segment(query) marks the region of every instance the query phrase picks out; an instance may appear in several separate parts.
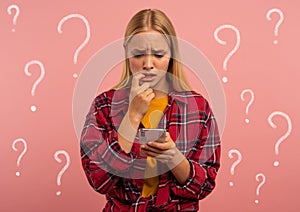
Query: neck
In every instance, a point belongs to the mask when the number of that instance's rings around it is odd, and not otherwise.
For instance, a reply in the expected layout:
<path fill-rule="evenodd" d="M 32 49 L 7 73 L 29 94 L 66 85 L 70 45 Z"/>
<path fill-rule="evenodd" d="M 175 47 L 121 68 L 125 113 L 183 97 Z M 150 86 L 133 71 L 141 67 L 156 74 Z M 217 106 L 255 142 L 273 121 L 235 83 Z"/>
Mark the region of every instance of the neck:
<path fill-rule="evenodd" d="M 155 90 L 154 88 L 155 99 L 160 98 L 162 98 L 167 96 L 167 92 L 166 92 L 159 90 Z"/>
<path fill-rule="evenodd" d="M 155 88 L 153 88 L 155 96 L 155 98 L 161 98 L 167 96 L 169 89 L 169 85 L 166 81 L 166 83 L 159 84 L 158 86 L 155 86 Z"/>

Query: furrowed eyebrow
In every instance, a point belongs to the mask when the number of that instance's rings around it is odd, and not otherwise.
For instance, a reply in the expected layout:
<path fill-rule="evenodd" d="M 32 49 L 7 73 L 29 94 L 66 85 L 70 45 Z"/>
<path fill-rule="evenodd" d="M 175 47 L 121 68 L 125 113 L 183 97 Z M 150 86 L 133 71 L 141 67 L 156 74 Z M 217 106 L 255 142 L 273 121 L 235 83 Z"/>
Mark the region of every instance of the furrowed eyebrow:
<path fill-rule="evenodd" d="M 137 49 L 133 49 L 130 51 L 145 51 L 145 49 L 139 49 L 135 48 Z"/>
<path fill-rule="evenodd" d="M 153 50 L 154 53 L 167 53 L 167 51 L 165 50 Z"/>
<path fill-rule="evenodd" d="M 148 48 L 145 48 L 141 47 L 143 48 L 136 47 L 134 48 L 132 48 L 132 50 L 143 51 L 148 50 Z M 167 49 L 163 48 L 151 48 L 152 51 L 167 51 Z"/>
<path fill-rule="evenodd" d="M 159 52 L 166 52 L 167 50 L 163 48 L 161 49 L 157 49 L 153 48 L 152 51 Z"/>
<path fill-rule="evenodd" d="M 152 49 L 151 52 L 158 53 L 167 53 L 167 50 L 161 49 L 159 49 L 155 50 L 157 49 Z M 133 53 L 136 52 L 145 52 L 148 50 L 142 49 L 134 49 L 130 51 Z"/>

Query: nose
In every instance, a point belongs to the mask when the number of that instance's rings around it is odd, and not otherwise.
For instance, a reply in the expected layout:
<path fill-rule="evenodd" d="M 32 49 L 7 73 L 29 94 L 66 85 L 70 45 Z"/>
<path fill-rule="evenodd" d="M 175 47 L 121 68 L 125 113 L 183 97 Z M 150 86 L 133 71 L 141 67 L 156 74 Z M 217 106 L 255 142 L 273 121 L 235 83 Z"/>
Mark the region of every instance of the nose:
<path fill-rule="evenodd" d="M 153 59 L 151 54 L 146 54 L 144 58 L 143 65 L 143 69 L 146 70 L 150 70 L 154 68 L 153 65 Z"/>

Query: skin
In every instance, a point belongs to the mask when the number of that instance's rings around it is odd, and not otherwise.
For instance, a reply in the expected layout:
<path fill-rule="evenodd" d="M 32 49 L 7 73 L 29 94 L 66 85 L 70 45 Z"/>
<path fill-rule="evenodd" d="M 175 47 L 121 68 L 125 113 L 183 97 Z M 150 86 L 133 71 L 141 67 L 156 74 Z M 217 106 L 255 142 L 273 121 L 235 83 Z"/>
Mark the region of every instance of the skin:
<path fill-rule="evenodd" d="M 123 150 L 128 153 L 130 152 L 133 144 L 132 140 L 132 136 L 125 136 L 129 134 L 135 135 L 141 121 L 148 110 L 151 100 L 167 96 L 168 88 L 168 83 L 166 79 L 166 76 L 170 59 L 170 48 L 165 38 L 158 31 L 150 30 L 145 32 L 139 33 L 133 37 L 128 45 L 127 55 L 129 58 L 129 63 L 132 74 L 132 83 L 129 97 L 130 103 L 127 113 L 123 119 L 119 129 L 119 143 Z M 164 142 L 151 142 L 145 145 L 141 145 L 141 153 L 147 156 L 155 157 L 160 162 L 165 164 L 169 167 L 177 181 L 181 184 L 184 184 L 188 177 L 190 172 L 190 165 L 188 161 L 176 147 L 176 146 L 168 132 L 160 139 Z M 120 132 L 120 131 L 124 131 L 125 133 Z"/>

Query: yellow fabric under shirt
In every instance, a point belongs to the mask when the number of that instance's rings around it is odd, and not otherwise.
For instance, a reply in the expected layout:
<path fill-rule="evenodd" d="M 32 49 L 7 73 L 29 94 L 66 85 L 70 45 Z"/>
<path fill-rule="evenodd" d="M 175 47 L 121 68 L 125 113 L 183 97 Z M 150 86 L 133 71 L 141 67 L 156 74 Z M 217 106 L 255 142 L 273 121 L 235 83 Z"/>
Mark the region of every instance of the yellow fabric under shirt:
<path fill-rule="evenodd" d="M 144 178 L 144 182 L 142 192 L 142 196 L 145 197 L 156 194 L 158 188 L 159 180 L 158 172 L 157 167 L 157 160 L 149 156 L 147 156 L 147 163 Z M 163 115 L 163 112 L 167 105 L 168 101 L 168 97 L 166 95 L 166 97 L 154 99 L 150 102 L 150 105 L 148 110 L 142 120 L 142 124 L 143 124 L 145 128 L 155 128 L 157 127 L 160 120 Z M 150 175 L 150 174 L 155 177 L 146 177 Z"/>

